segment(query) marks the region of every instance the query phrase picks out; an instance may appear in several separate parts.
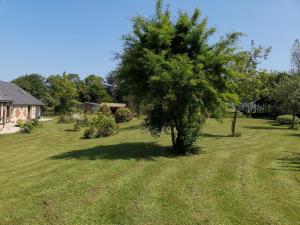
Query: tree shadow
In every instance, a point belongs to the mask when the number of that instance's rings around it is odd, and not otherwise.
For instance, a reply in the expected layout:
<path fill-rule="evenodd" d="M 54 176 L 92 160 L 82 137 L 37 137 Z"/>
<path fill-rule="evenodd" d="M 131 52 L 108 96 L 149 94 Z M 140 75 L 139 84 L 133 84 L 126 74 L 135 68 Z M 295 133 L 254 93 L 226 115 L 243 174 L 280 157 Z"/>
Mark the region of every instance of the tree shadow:
<path fill-rule="evenodd" d="M 77 132 L 73 129 L 66 129 L 63 131 L 70 132 Z"/>
<path fill-rule="evenodd" d="M 123 127 L 119 128 L 119 131 L 126 131 L 137 130 L 137 129 L 141 130 L 146 129 L 141 125 L 130 125 L 132 126 Z"/>
<path fill-rule="evenodd" d="M 299 133 L 297 134 L 287 134 L 287 136 L 299 137 L 300 139 L 300 134 Z"/>
<path fill-rule="evenodd" d="M 155 143 L 151 142 L 138 142 L 134 143 L 124 143 L 115 145 L 99 146 L 91 148 L 86 149 L 74 150 L 66 152 L 50 157 L 50 159 L 55 160 L 66 160 L 70 159 L 87 160 L 96 160 L 100 159 L 113 160 L 123 159 L 124 160 L 136 159 L 137 160 L 154 160 L 158 157 L 175 157 L 180 156 L 171 152 L 170 147 L 161 146 Z"/>
<path fill-rule="evenodd" d="M 279 168 L 273 170 L 279 170 L 292 171 L 296 171 L 300 172 L 300 153 L 290 153 L 289 155 L 282 158 L 280 158 L 276 159 L 278 164 L 279 164 Z"/>
<path fill-rule="evenodd" d="M 283 125 L 274 120 L 271 120 L 266 122 L 272 126 L 278 127 L 282 127 L 286 128 L 286 125 Z"/>
<path fill-rule="evenodd" d="M 220 135 L 216 134 L 202 133 L 201 136 L 204 137 L 211 138 L 215 138 L 219 139 L 220 138 L 227 138 L 231 136 L 229 135 Z"/>
<path fill-rule="evenodd" d="M 287 129 L 286 127 L 270 126 L 243 126 L 244 128 L 258 130 L 282 130 Z"/>

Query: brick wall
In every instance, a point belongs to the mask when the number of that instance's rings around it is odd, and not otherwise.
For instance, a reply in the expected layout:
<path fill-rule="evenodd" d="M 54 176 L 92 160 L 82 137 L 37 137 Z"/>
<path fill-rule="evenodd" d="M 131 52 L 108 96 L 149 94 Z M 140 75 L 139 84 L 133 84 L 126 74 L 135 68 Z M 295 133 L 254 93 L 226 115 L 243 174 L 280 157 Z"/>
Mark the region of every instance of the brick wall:
<path fill-rule="evenodd" d="M 31 106 L 29 111 L 29 109 L 28 106 L 15 106 L 13 107 L 12 118 L 12 122 L 16 123 L 19 119 L 22 120 L 34 119 L 35 118 L 38 116 L 41 116 L 41 107 L 39 106 Z"/>

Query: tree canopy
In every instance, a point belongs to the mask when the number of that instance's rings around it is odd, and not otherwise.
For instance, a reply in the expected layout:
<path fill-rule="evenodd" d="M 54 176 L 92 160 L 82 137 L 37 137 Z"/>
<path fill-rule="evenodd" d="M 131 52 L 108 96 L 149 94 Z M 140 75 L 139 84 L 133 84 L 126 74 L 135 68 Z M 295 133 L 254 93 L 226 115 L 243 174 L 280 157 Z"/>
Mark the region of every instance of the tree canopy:
<path fill-rule="evenodd" d="M 53 96 L 54 100 L 55 111 L 58 112 L 67 112 L 72 110 L 72 107 L 74 107 L 77 101 L 76 100 L 77 93 L 75 85 L 69 80 L 67 75 L 63 73 L 63 76 L 57 75 L 53 75 L 49 77 L 48 76 L 47 83 L 51 96 Z"/>
<path fill-rule="evenodd" d="M 145 18 L 140 16 L 133 18 L 133 30 L 132 34 L 124 37 L 125 48 L 121 56 L 121 61 L 119 71 L 119 77 L 129 88 L 131 94 L 147 103 L 148 107 L 146 114 L 145 124 L 149 128 L 153 135 L 158 135 L 165 130 L 170 130 L 174 151 L 185 154 L 197 152 L 195 143 L 200 134 L 201 126 L 209 116 L 221 117 L 226 110 L 229 96 L 234 95 L 231 86 L 231 81 L 235 75 L 234 71 L 229 66 L 233 59 L 233 54 L 236 49 L 236 42 L 242 33 L 231 33 L 213 44 L 208 40 L 214 33 L 216 29 L 207 27 L 207 18 L 202 18 L 199 9 L 195 9 L 194 13 L 190 16 L 185 12 L 180 12 L 176 21 L 172 20 L 170 10 L 162 10 L 162 1 L 157 0 L 156 13 L 153 18 Z"/>
<path fill-rule="evenodd" d="M 44 103 L 49 104 L 52 102 L 52 98 L 49 93 L 48 90 L 46 83 L 46 79 L 41 75 L 39 74 L 27 74 L 29 75 L 25 75 L 21 76 L 11 82 L 16 84 L 23 89 L 35 97 L 43 101 Z"/>
<path fill-rule="evenodd" d="M 230 102 L 234 104 L 234 112 L 232 122 L 231 131 L 231 135 L 235 137 L 236 124 L 238 111 L 240 107 L 243 103 L 250 103 L 257 100 L 259 98 L 261 85 L 260 81 L 258 78 L 258 72 L 259 72 L 257 68 L 263 59 L 267 59 L 268 56 L 271 51 L 271 47 L 266 48 L 261 46 L 256 47 L 253 40 L 251 43 L 251 49 L 248 51 L 238 51 L 234 56 L 234 62 L 230 65 L 234 72 L 235 70 L 236 75 L 233 80 L 234 85 L 232 87 L 236 94 L 234 99 Z"/>
<path fill-rule="evenodd" d="M 284 76 L 280 81 L 276 86 L 276 87 L 273 92 L 273 97 L 279 104 L 282 109 L 286 112 L 290 113 L 293 117 L 293 121 L 291 125 L 292 130 L 293 129 L 295 125 L 295 120 L 296 114 L 300 114 L 300 76 Z"/>
<path fill-rule="evenodd" d="M 78 102 L 91 102 L 100 103 L 106 101 L 114 101 L 107 91 L 102 77 L 94 75 L 90 75 L 82 80 L 78 74 L 64 72 L 62 75 L 52 75 L 47 78 L 43 77 L 42 75 L 36 74 L 23 75 L 12 81 L 12 82 L 16 84 L 37 98 L 41 100 L 49 106 L 53 106 L 56 112 L 66 112 L 71 111 Z"/>

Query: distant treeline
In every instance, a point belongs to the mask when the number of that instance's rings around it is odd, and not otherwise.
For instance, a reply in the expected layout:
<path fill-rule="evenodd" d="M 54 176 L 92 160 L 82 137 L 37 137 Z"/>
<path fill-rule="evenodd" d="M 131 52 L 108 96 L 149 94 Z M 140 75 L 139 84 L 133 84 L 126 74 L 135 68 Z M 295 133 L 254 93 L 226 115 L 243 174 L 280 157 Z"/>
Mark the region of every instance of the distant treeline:
<path fill-rule="evenodd" d="M 97 103 L 104 102 L 124 102 L 128 103 L 129 99 L 126 94 L 125 89 L 121 91 L 121 85 L 117 84 L 116 74 L 113 72 L 104 79 L 100 76 L 94 75 L 90 75 L 83 79 L 82 80 L 78 74 L 69 74 L 64 72 L 62 75 L 53 75 L 46 77 L 36 73 L 32 74 L 23 75 L 12 81 L 13 82 L 37 98 L 41 100 L 49 107 L 54 107 L 56 112 L 64 112 L 71 111 L 76 106 L 78 102 L 93 102 Z"/>

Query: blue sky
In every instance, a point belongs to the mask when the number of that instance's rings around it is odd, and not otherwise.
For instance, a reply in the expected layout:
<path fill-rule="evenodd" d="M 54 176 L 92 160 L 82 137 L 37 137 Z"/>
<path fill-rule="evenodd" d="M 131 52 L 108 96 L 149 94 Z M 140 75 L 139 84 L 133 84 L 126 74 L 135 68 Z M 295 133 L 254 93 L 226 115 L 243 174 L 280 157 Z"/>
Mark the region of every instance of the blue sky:
<path fill-rule="evenodd" d="M 155 0 L 111 0 L 107 1 L 101 0 L 50 0 L 46 1 L 36 0 L 0 0 L 0 80 L 9 81 L 23 74 L 38 73 L 45 75 L 58 74 L 63 72 L 78 73 L 83 77 L 89 74 L 95 74 L 103 76 L 116 67 L 116 62 L 112 60 L 114 52 L 120 52 L 122 45 L 121 36 L 129 32 L 131 28 L 131 18 L 135 15 L 145 15 L 149 16 L 154 13 Z M 263 68 L 277 70 L 290 70 L 290 50 L 293 42 L 296 38 L 300 38 L 300 0 L 165 0 L 166 4 L 170 4 L 174 17 L 180 8 L 191 13 L 195 7 L 200 7 L 203 15 L 209 17 L 209 24 L 214 26 L 218 29 L 217 36 L 221 36 L 230 31 L 241 31 L 248 35 L 240 41 L 241 47 L 249 48 L 251 39 L 264 46 L 272 46 L 273 50 L 267 62 L 262 65 Z"/>

